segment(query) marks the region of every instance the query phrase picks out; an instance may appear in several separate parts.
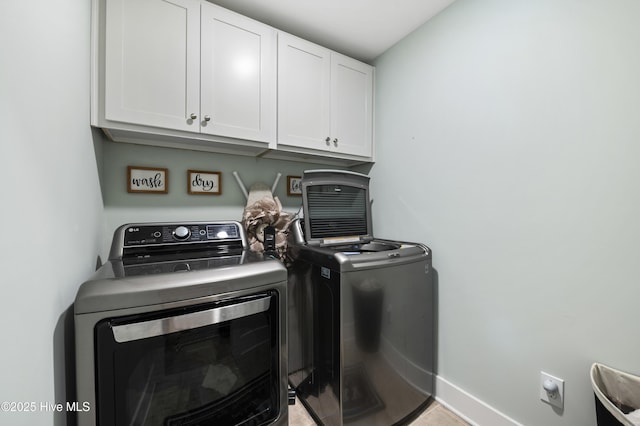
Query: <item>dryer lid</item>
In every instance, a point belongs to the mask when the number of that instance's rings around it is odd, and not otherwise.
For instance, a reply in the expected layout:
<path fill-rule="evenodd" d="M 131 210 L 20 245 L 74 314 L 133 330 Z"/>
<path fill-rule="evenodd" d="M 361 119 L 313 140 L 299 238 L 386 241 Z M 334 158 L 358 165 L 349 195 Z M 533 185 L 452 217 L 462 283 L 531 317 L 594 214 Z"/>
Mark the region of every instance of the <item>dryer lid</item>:
<path fill-rule="evenodd" d="M 369 176 L 353 172 L 338 170 L 309 170 L 304 172 L 301 183 L 302 189 L 306 244 L 323 246 L 338 245 L 348 243 L 359 243 L 371 241 L 373 238 L 370 199 L 369 198 Z"/>

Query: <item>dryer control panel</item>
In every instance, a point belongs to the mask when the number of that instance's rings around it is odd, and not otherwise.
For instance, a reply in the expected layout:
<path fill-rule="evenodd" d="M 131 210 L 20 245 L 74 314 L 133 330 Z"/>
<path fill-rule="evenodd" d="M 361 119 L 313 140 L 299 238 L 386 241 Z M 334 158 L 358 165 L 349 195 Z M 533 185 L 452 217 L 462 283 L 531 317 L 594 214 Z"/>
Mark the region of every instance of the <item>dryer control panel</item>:
<path fill-rule="evenodd" d="M 244 230 L 240 223 L 235 221 L 205 223 L 199 222 L 127 224 L 118 228 L 115 232 L 109 259 L 121 258 L 124 251 L 128 249 L 157 247 L 167 251 L 176 250 L 183 250 L 187 246 L 193 245 L 196 250 L 198 245 L 213 246 L 217 244 L 231 244 L 247 249 L 247 242 Z"/>
<path fill-rule="evenodd" d="M 236 240 L 241 239 L 240 226 L 234 223 L 218 224 L 190 224 L 150 225 L 131 225 L 126 228 L 124 234 L 124 247 L 146 245 L 209 241 Z"/>

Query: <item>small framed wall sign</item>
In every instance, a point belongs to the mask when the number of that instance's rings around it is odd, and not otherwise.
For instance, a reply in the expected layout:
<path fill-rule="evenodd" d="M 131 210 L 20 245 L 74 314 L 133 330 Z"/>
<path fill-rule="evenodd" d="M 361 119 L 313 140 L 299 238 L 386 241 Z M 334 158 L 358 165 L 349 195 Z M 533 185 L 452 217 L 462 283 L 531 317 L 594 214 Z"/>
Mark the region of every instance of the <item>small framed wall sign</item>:
<path fill-rule="evenodd" d="M 188 194 L 221 195 L 221 173 L 213 171 L 189 170 L 187 171 L 188 185 Z"/>
<path fill-rule="evenodd" d="M 168 194 L 168 169 L 164 168 L 128 166 L 127 171 L 127 177 L 128 181 L 127 186 L 127 191 L 130 193 L 149 193 Z"/>
<path fill-rule="evenodd" d="M 287 176 L 287 195 L 290 196 L 302 196 L 301 178 L 300 176 Z"/>

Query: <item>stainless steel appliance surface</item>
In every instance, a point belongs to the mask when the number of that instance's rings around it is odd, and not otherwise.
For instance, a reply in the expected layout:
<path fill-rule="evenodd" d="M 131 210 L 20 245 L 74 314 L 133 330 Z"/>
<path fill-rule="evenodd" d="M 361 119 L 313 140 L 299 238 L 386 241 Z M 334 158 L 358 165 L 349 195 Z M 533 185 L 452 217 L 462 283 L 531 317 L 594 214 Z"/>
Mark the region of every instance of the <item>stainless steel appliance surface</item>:
<path fill-rule="evenodd" d="M 287 270 L 279 260 L 250 252 L 242 226 L 234 221 L 209 223 L 147 223 L 123 225 L 115 231 L 109 259 L 78 291 L 74 306 L 75 315 L 77 399 L 88 403 L 91 409 L 78 413 L 78 426 L 152 425 L 287 424 L 288 407 L 287 403 L 286 302 Z"/>
<path fill-rule="evenodd" d="M 433 278 L 431 249 L 422 244 L 373 238 L 367 177 L 359 174 L 323 170 L 304 173 L 302 186 L 303 194 L 304 220 L 297 220 L 292 224 L 290 236 L 291 255 L 294 260 L 289 268 L 288 309 L 289 333 L 289 381 L 300 399 L 318 423 L 329 425 L 357 424 L 368 425 L 406 424 L 419 415 L 431 400 L 434 392 L 435 358 L 435 318 L 436 298 Z"/>

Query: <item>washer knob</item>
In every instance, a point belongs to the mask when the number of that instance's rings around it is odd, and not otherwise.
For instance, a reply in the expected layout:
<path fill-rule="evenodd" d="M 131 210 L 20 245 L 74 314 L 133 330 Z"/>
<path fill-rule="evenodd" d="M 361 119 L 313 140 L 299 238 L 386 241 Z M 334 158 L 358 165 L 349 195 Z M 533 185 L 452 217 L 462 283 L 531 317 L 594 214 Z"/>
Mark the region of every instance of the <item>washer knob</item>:
<path fill-rule="evenodd" d="M 173 235 L 176 240 L 185 240 L 189 238 L 191 233 L 190 231 L 187 227 L 183 226 L 179 226 L 174 230 Z"/>

